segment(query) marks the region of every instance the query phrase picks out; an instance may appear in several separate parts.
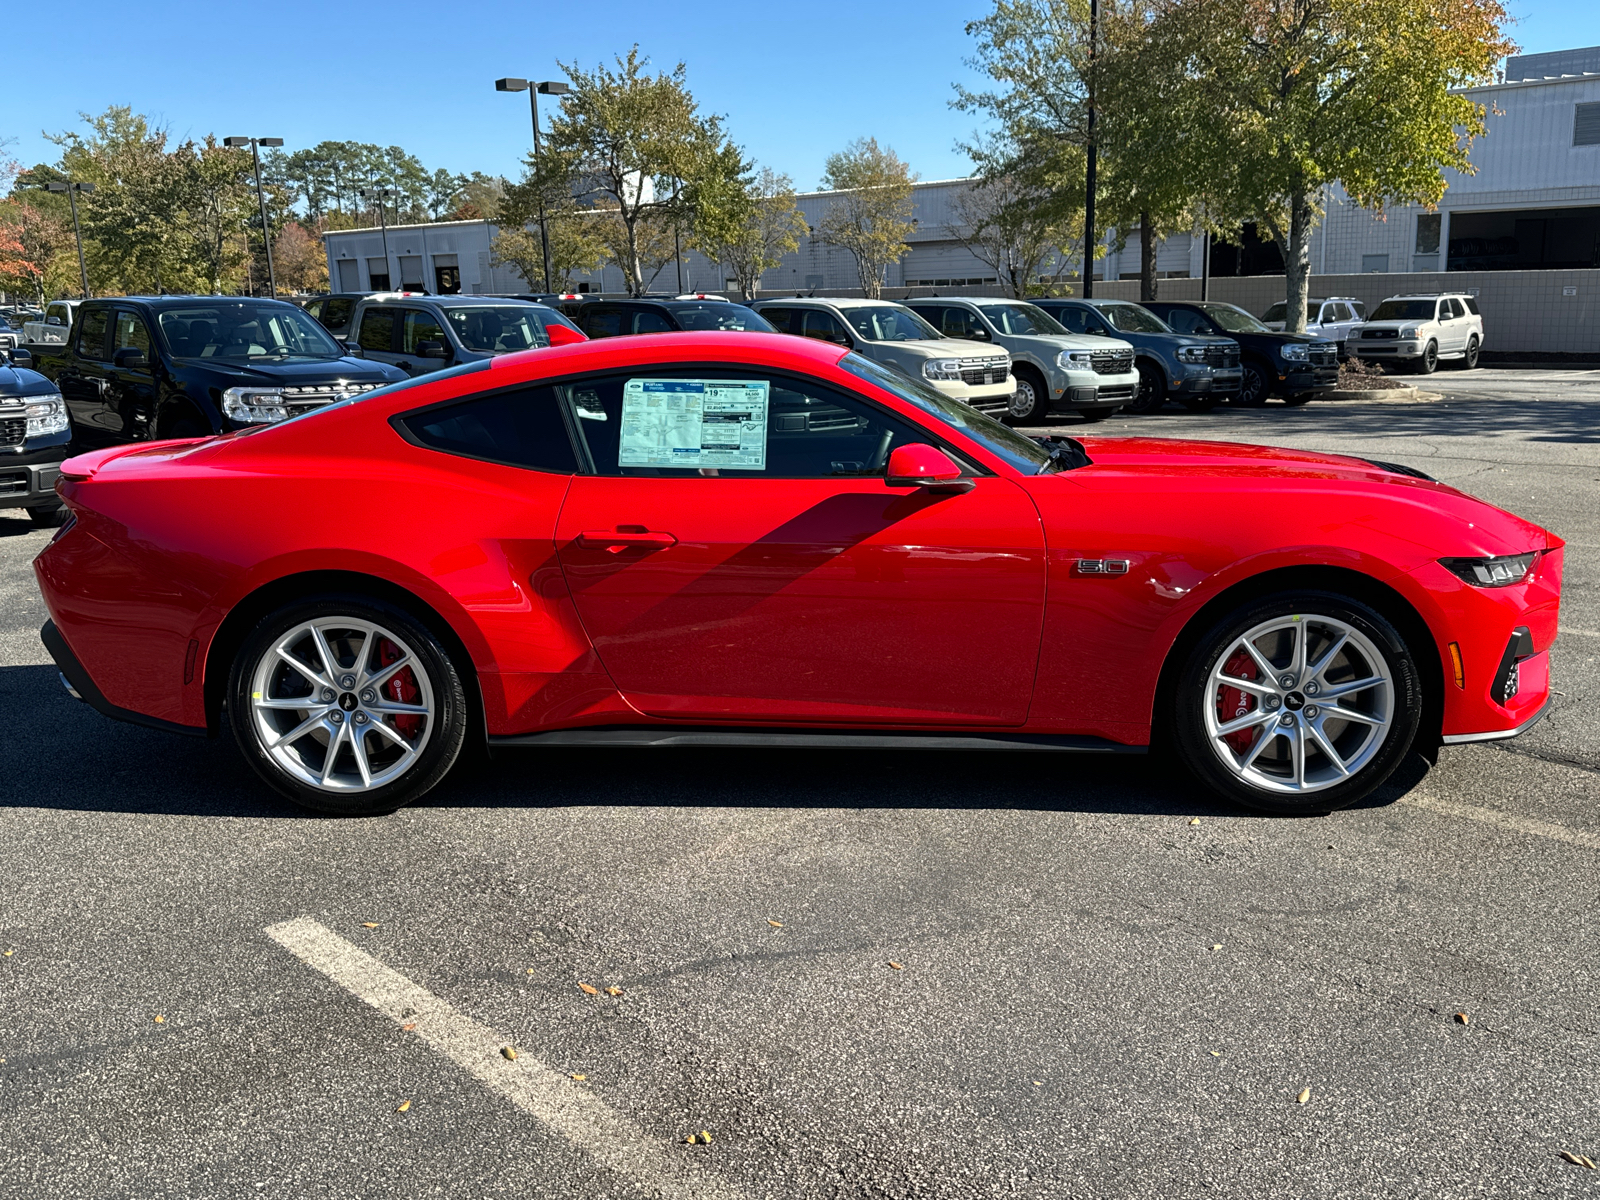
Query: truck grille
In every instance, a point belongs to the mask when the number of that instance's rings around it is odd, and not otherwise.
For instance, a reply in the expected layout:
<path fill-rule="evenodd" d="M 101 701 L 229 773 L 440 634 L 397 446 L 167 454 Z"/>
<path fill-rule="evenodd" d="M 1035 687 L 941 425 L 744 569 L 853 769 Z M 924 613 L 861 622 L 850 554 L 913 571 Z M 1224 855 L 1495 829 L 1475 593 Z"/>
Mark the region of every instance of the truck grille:
<path fill-rule="evenodd" d="M 1386 339 L 1393 340 L 1398 338 L 1398 330 L 1394 329 L 1381 329 L 1364 329 L 1362 333 L 1362 338 L 1366 340 L 1381 339 Z"/>
<path fill-rule="evenodd" d="M 961 359 L 961 378 L 964 383 L 970 385 L 983 385 L 1004 383 L 1010 375 L 1010 359 L 987 358 Z"/>
<path fill-rule="evenodd" d="M 1308 351 L 1309 364 L 1317 368 L 1337 368 L 1337 348 L 1330 344 L 1313 344 Z"/>
<path fill-rule="evenodd" d="M 27 471 L 0 472 L 0 496 L 17 495 L 26 495 L 29 490 L 29 480 Z"/>
<path fill-rule="evenodd" d="M 1131 348 L 1127 350 L 1095 350 L 1092 355 L 1093 366 L 1096 373 L 1104 375 L 1124 374 L 1133 369 L 1134 353 Z"/>
<path fill-rule="evenodd" d="M 8 447 L 21 445 L 25 441 L 26 423 L 26 417 L 0 419 L 0 446 Z"/>
<path fill-rule="evenodd" d="M 1230 369 L 1239 367 L 1240 363 L 1239 350 L 1235 347 L 1227 347 L 1215 346 L 1207 349 L 1206 363 L 1213 368 Z"/>

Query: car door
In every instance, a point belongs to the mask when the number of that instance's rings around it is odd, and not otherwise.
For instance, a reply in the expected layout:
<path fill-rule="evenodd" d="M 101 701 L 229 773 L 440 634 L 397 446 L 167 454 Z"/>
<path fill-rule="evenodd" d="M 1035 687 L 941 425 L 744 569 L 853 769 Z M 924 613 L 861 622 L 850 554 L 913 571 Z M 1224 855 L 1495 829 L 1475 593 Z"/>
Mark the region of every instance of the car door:
<path fill-rule="evenodd" d="M 104 443 L 112 432 L 106 428 L 105 390 L 110 386 L 109 369 L 112 310 L 109 306 L 97 306 L 83 311 L 72 338 L 69 364 L 60 372 L 57 384 L 67 406 L 75 433 L 91 443 Z"/>
<path fill-rule="evenodd" d="M 581 311 L 578 320 L 579 327 L 590 339 L 597 339 L 618 336 L 624 333 L 624 309 L 618 304 L 586 304 Z"/>
<path fill-rule="evenodd" d="M 894 446 L 934 440 L 932 434 L 865 399 L 803 378 L 752 368 L 644 367 L 566 386 L 590 471 L 574 480 L 558 524 L 557 549 L 578 613 L 599 657 L 628 702 L 646 715 L 684 720 L 1018 725 L 1028 712 L 1043 613 L 1044 545 L 1037 511 L 1017 483 L 977 472 L 969 492 L 938 495 L 886 485 L 884 467 Z"/>
<path fill-rule="evenodd" d="M 103 414 L 100 425 L 116 440 L 137 440 L 153 436 L 152 422 L 156 408 L 156 356 L 150 332 L 141 314 L 134 310 L 119 306 L 115 311 L 110 362 L 102 395 Z M 144 355 L 144 366 L 131 366 L 117 361 L 125 351 Z"/>
<path fill-rule="evenodd" d="M 365 357 L 392 365 L 398 365 L 400 357 L 396 349 L 400 323 L 397 319 L 397 309 L 375 305 L 365 308 L 360 312 L 358 325 L 355 331 L 355 341 L 362 351 Z"/>

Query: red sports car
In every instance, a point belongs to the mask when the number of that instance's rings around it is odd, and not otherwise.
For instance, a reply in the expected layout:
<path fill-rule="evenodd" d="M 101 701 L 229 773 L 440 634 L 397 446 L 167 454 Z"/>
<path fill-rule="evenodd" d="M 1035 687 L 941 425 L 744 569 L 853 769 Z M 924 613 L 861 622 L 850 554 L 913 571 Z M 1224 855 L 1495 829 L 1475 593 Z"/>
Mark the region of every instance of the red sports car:
<path fill-rule="evenodd" d="M 827 343 L 756 334 L 685 333 L 589 343 L 497 358 L 403 383 L 284 422 L 222 437 L 109 449 L 68 460 L 58 488 L 73 517 L 35 563 L 52 618 L 42 636 L 73 692 L 107 715 L 202 737 L 228 726 L 259 775 L 301 805 L 347 814 L 392 811 L 438 784 L 471 739 L 495 746 L 795 745 L 1133 752 L 1168 745 L 1215 791 L 1258 809 L 1305 814 L 1345 806 L 1378 786 L 1411 749 L 1514 736 L 1542 715 L 1549 695 L 1547 651 L 1556 634 L 1563 542 L 1543 529 L 1398 465 L 1252 446 L 1130 438 L 1030 439 L 909 378 Z"/>

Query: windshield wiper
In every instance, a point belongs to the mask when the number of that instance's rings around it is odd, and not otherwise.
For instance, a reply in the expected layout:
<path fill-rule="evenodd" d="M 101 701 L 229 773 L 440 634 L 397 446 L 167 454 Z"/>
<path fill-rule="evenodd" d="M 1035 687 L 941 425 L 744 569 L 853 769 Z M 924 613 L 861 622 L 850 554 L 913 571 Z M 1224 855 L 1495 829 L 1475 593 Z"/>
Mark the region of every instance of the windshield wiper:
<path fill-rule="evenodd" d="M 1048 460 L 1040 466 L 1036 474 L 1043 474 L 1049 471 L 1059 472 L 1078 468 L 1092 464 L 1092 460 L 1087 454 L 1082 444 L 1075 439 L 1051 435 L 1051 436 L 1031 438 L 1047 449 L 1049 456 Z"/>

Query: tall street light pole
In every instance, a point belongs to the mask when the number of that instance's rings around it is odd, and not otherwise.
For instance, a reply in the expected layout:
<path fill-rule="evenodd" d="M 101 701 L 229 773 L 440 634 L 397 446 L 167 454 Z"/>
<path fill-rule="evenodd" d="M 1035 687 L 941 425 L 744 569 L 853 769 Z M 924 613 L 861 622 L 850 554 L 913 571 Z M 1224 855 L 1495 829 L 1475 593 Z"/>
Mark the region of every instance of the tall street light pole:
<path fill-rule="evenodd" d="M 94 183 L 67 181 L 52 181 L 43 185 L 47 191 L 54 193 L 68 193 L 74 229 L 77 253 L 80 268 L 81 298 L 86 299 L 90 296 L 80 227 L 75 197 L 79 193 L 93 194 L 95 190 Z"/>
<path fill-rule="evenodd" d="M 264 197 L 259 150 L 259 146 L 280 147 L 284 144 L 283 138 L 256 138 L 228 137 L 223 140 L 226 147 L 241 148 L 248 144 L 252 150 L 255 180 L 263 228 L 263 234 L 269 278 L 270 295 L 276 299 L 275 269 L 273 260 L 269 225 Z"/>
<path fill-rule="evenodd" d="M 518 78 L 503 78 L 495 81 L 495 90 L 505 92 L 516 92 L 525 90 L 529 92 L 532 118 L 535 174 L 539 172 L 541 164 L 540 124 L 538 115 L 537 96 L 541 94 L 560 96 L 568 94 L 571 88 L 565 83 L 557 81 L 534 82 Z M 537 211 L 540 234 L 544 275 L 544 292 L 553 293 L 553 274 L 545 211 L 542 193 L 538 197 Z"/>
<path fill-rule="evenodd" d="M 1095 91 L 1095 66 L 1098 14 L 1098 0 L 1090 0 L 1089 46 L 1088 50 L 1089 68 L 1087 124 L 1085 216 L 1083 286 L 1084 299 L 1093 298 L 1093 267 L 1096 245 L 1095 210 L 1097 161 Z"/>
<path fill-rule="evenodd" d="M 396 189 L 389 187 L 375 187 L 359 190 L 358 195 L 364 199 L 376 199 L 380 217 L 386 272 L 388 274 L 390 265 L 389 249 L 387 243 L 386 218 L 384 210 L 384 199 L 394 194 Z"/>

